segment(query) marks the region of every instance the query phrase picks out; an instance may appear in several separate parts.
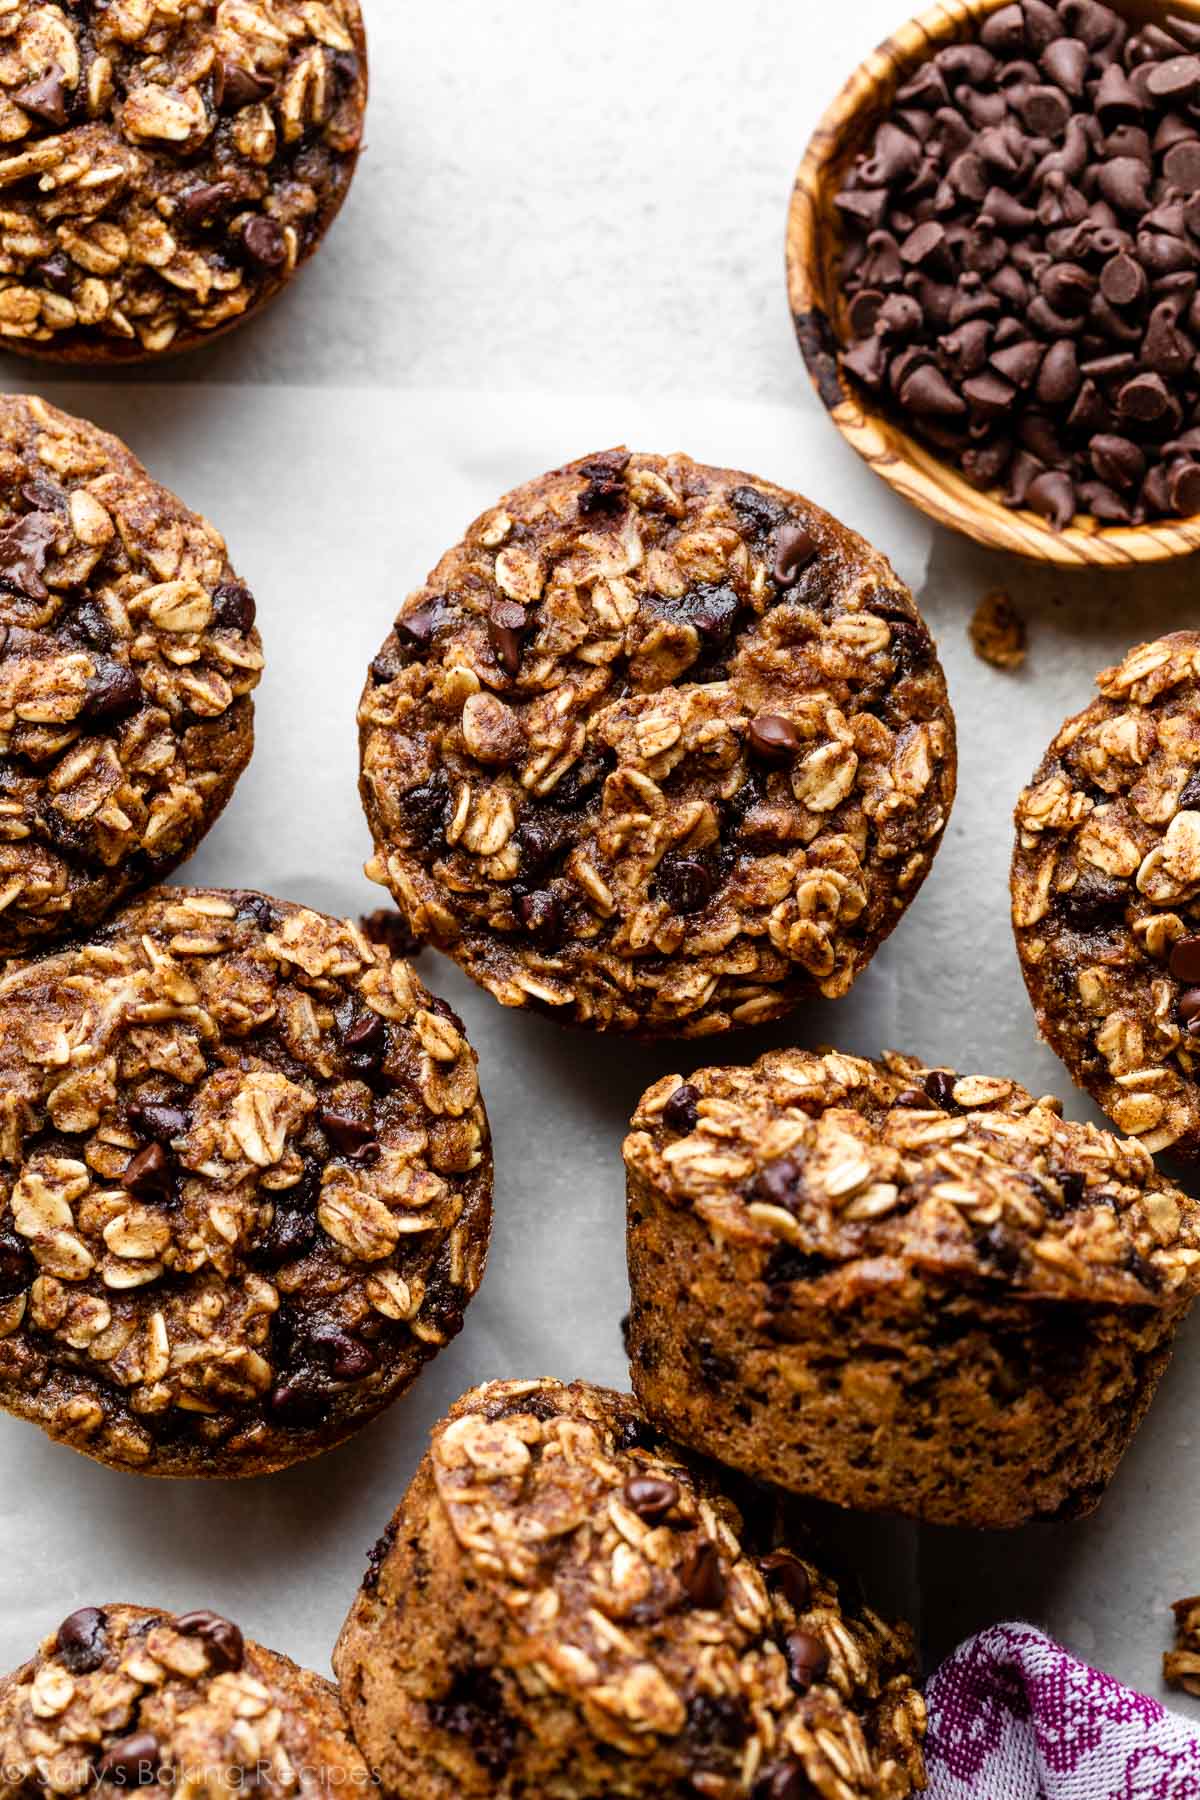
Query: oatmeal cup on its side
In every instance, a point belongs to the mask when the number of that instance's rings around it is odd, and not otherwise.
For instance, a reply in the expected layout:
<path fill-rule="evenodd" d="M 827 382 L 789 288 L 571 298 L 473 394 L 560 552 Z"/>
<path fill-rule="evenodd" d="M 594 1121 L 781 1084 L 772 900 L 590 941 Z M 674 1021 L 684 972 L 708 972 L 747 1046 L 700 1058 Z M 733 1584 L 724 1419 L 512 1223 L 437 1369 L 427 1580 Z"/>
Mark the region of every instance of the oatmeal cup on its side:
<path fill-rule="evenodd" d="M 699 1472 L 657 1434 L 630 1397 L 580 1383 L 497 1381 L 467 1393 L 435 1429 L 431 1449 L 376 1549 L 333 1656 L 350 1726 L 387 1800 L 696 1800 L 905 1800 L 923 1787 L 924 1704 L 912 1681 L 912 1635 L 907 1625 L 889 1626 L 822 1569 L 743 1518 L 713 1471 Z"/>
<path fill-rule="evenodd" d="M 893 1054 L 876 1063 L 843 1054 L 781 1051 L 747 1067 L 706 1068 L 685 1082 L 670 1075 L 645 1093 L 626 1141 L 632 1385 L 654 1423 L 691 1449 L 785 1489 L 860 1510 L 891 1510 L 939 1523 L 995 1528 L 1083 1514 L 1097 1504 L 1151 1399 L 1179 1324 L 1200 1287 L 1200 1206 L 1162 1179 L 1143 1146 L 1061 1118 L 1056 1100 L 1036 1099 L 1008 1079 L 960 1076 Z"/>
<path fill-rule="evenodd" d="M 1121 1129 L 1147 1146 L 1196 1162 L 1200 1152 L 1200 631 L 1180 631 L 1138 647 L 1097 677 L 1098 698 L 1063 725 L 1017 805 L 1012 880 L 1013 921 L 1022 968 L 1040 1031 L 1077 1083 L 1088 1091 Z"/>
<path fill-rule="evenodd" d="M 370 1785 L 368 1772 L 348 1732 L 345 1715 L 333 1684 L 246 1638 L 234 1622 L 206 1609 L 177 1614 L 131 1605 L 84 1606 L 67 1617 L 27 1663 L 0 1680 L 0 1762 L 5 1770 L 4 1793 L 27 1800 L 76 1800 L 76 1796 L 150 1787 L 159 1795 L 252 1791 L 267 1800 L 362 1800 Z"/>
<path fill-rule="evenodd" d="M 93 937 L 0 972 L 0 1404 L 68 1445 L 116 1468 L 157 1476 L 226 1477 L 269 1473 L 337 1444 L 398 1397 L 453 1335 L 481 1279 L 490 1235 L 492 1172 L 489 1135 L 472 1052 L 451 1009 L 426 991 L 408 963 L 369 943 L 355 925 L 252 892 L 163 888 L 146 895 Z"/>
<path fill-rule="evenodd" d="M 199 346 L 253 315 L 275 297 L 319 246 L 346 196 L 360 151 L 367 94 L 366 43 L 359 0 L 189 0 L 188 5 L 112 0 L 102 6 L 9 0 L 0 20 L 0 183 L 4 198 L 3 270 L 0 280 L 0 341 L 12 350 L 74 364 L 107 364 L 150 359 Z"/>
<path fill-rule="evenodd" d="M 588 458 L 522 485 L 477 521 L 406 603 L 370 672 L 359 710 L 363 799 L 376 848 L 367 873 L 390 889 L 415 936 L 453 957 L 500 1001 L 600 1029 L 654 1036 L 700 1036 L 783 1016 L 806 997 L 844 995 L 903 914 L 928 872 L 953 804 L 956 762 L 953 719 L 936 650 L 911 596 L 879 552 L 808 501 L 749 475 L 620 449 Z"/>
<path fill-rule="evenodd" d="M 119 440 L 34 398 L 0 396 L 0 960 L 88 930 L 135 892 L 162 878 L 193 852 L 230 798 L 253 750 L 253 699 L 263 665 L 254 597 L 232 569 L 224 541 L 214 527 L 155 481 Z"/>

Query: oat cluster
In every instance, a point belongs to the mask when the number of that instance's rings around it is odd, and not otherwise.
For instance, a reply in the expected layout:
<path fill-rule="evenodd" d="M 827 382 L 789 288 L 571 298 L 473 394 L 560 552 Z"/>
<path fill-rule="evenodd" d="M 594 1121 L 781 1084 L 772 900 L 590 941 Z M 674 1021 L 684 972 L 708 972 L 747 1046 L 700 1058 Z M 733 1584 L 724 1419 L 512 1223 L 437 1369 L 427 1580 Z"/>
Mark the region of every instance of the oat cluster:
<path fill-rule="evenodd" d="M 165 873 L 190 853 L 225 804 L 252 751 L 254 690 L 263 665 L 253 597 L 231 568 L 224 542 L 215 529 L 156 483 L 118 440 L 33 398 L 0 397 L 0 956 L 91 926 L 127 895 Z"/>
<path fill-rule="evenodd" d="M 0 1402 L 59 1438 L 110 1463 L 160 1474 L 245 1474 L 282 1466 L 338 1440 L 393 1398 L 462 1324 L 462 1310 L 481 1277 L 490 1223 L 490 1149 L 473 1056 L 451 1011 L 425 991 L 409 966 L 370 944 L 356 926 L 258 895 L 170 888 L 150 892 L 92 940 L 9 969 L 0 990 Z"/>
<path fill-rule="evenodd" d="M 785 1245 L 825 1267 L 885 1256 L 959 1282 L 992 1279 L 1026 1296 L 1174 1306 L 1200 1292 L 1200 1207 L 1160 1175 L 1144 1145 L 1061 1119 L 1059 1101 L 1035 1098 L 1009 1079 L 955 1075 L 894 1053 L 875 1063 L 836 1052 L 783 1051 L 769 1054 L 751 1067 L 707 1068 L 683 1083 L 677 1075 L 663 1078 L 644 1095 L 623 1151 L 630 1174 L 702 1220 L 713 1236 L 737 1247 Z"/>
<path fill-rule="evenodd" d="M 377 851 L 367 873 L 390 888 L 415 935 L 444 949 L 507 1006 L 535 1006 L 599 1028 L 697 1036 L 780 1016 L 808 994 L 843 995 L 921 886 L 946 823 L 955 786 L 954 731 L 942 671 L 912 598 L 880 555 L 809 502 L 742 474 L 618 450 L 584 460 L 522 486 L 476 522 L 405 604 L 372 670 L 361 702 L 362 792 Z"/>
<path fill-rule="evenodd" d="M 317 245 L 344 198 L 357 159 L 366 97 L 365 44 L 358 0 L 66 0 L 3 0 L 0 4 L 0 338 L 16 349 L 80 360 L 151 356 L 183 348 L 234 324 L 276 293 Z"/>
<path fill-rule="evenodd" d="M 582 1384 L 496 1382 L 467 1395 L 433 1434 L 430 1505 L 449 1528 L 458 1565 L 449 1575 L 461 1597 L 463 1636 L 491 1646 L 488 1670 L 512 1729 L 509 1757 L 493 1756 L 494 1794 L 619 1792 L 646 1796 L 690 1792 L 709 1800 L 811 1793 L 823 1800 L 902 1800 L 921 1785 L 924 1707 L 909 1678 L 911 1643 L 906 1627 L 891 1628 L 869 1611 L 844 1609 L 835 1583 L 811 1563 L 784 1550 L 756 1557 L 747 1546 L 738 1509 L 658 1438 L 630 1399 Z M 374 1607 L 405 1602 L 398 1548 L 376 1570 Z M 587 1746 L 563 1766 L 552 1760 L 563 1735 L 548 1714 L 567 1707 Z M 353 1693 L 352 1658 L 372 1651 L 369 1636 L 356 1649 L 344 1636 L 338 1671 Z M 378 1716 L 359 1720 L 351 1719 L 372 1762 L 371 1734 L 388 1730 Z M 471 1719 L 435 1704 L 428 1709 L 447 1729 L 471 1729 Z M 401 1537 L 420 1523 L 402 1507 L 397 1521 Z M 391 1653 L 386 1613 L 376 1654 Z"/>
<path fill-rule="evenodd" d="M 0 1682 L 0 1797 L 4 1800 L 67 1800 L 92 1792 L 148 1787 L 189 1800 L 247 1789 L 272 1800 L 312 1800 L 367 1794 L 370 1778 L 347 1732 L 341 1708 L 330 1684 L 244 1638 L 237 1625 L 208 1610 L 176 1615 L 128 1605 L 84 1608 L 69 1616 L 29 1662 Z"/>
<path fill-rule="evenodd" d="M 1178 632 L 1135 649 L 1096 679 L 1100 697 L 1061 728 L 1016 809 L 1017 838 L 1012 870 L 1013 918 L 1022 965 L 1041 1030 L 1080 1085 L 1088 1089 L 1120 1128 L 1156 1152 L 1171 1148 L 1191 1158 L 1200 1153 L 1200 1057 L 1196 1037 L 1200 974 L 1200 632 Z"/>
<path fill-rule="evenodd" d="M 1194 1696 L 1200 1697 L 1200 1597 L 1192 1596 L 1175 1601 L 1172 1606 L 1176 1629 L 1176 1644 L 1173 1650 L 1165 1653 L 1163 1659 L 1163 1677 L 1167 1684 L 1178 1687 Z"/>

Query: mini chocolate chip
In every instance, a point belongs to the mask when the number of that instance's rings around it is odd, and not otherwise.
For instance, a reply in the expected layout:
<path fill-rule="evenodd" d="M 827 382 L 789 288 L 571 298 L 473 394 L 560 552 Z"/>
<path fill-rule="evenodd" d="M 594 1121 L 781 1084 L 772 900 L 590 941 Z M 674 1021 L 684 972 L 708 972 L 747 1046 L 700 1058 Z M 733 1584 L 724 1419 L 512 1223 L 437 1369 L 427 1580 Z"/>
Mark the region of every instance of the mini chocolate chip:
<path fill-rule="evenodd" d="M 768 1204 L 788 1210 L 795 1210 L 803 1181 L 803 1171 L 801 1163 L 794 1156 L 786 1156 L 773 1161 L 762 1168 L 755 1179 L 754 1190 L 756 1197 Z"/>
<path fill-rule="evenodd" d="M 644 1521 L 657 1524 L 679 1503 L 680 1491 L 678 1484 L 672 1480 L 648 1476 L 638 1475 L 628 1478 L 623 1489 L 623 1498 L 627 1506 Z"/>
<path fill-rule="evenodd" d="M 753 1792 L 753 1800 L 818 1800 L 818 1792 L 809 1781 L 803 1766 L 798 1760 L 790 1759 L 773 1766 L 758 1780 Z"/>
<path fill-rule="evenodd" d="M 219 67 L 220 97 L 218 101 L 219 110 L 226 112 L 237 111 L 248 105 L 271 98 L 276 92 L 276 81 L 223 59 Z"/>
<path fill-rule="evenodd" d="M 191 1114 L 182 1107 L 164 1103 L 135 1101 L 128 1107 L 128 1115 L 135 1128 L 162 1145 L 188 1132 L 191 1122 Z"/>
<path fill-rule="evenodd" d="M 344 1109 L 329 1105 L 322 1105 L 318 1110 L 319 1122 L 336 1149 L 343 1154 L 351 1155 L 360 1150 L 374 1138 L 374 1125 L 370 1119 L 356 1115 Z"/>
<path fill-rule="evenodd" d="M 311 1328 L 305 1340 L 328 1366 L 337 1380 L 360 1380 L 378 1367 L 378 1359 L 367 1346 L 338 1326 L 324 1323 Z"/>
<path fill-rule="evenodd" d="M 196 1610 L 180 1616 L 174 1620 L 175 1629 L 182 1635 L 200 1637 L 208 1653 L 211 1664 L 224 1671 L 235 1671 L 241 1669 L 244 1658 L 244 1640 L 242 1631 L 235 1623 L 209 1610 Z"/>
<path fill-rule="evenodd" d="M 179 203 L 178 216 L 185 229 L 191 231 L 200 231 L 215 225 L 237 200 L 236 189 L 229 183 L 201 183 L 189 189 Z"/>
<path fill-rule="evenodd" d="M 63 252 L 55 251 L 48 257 L 34 265 L 34 271 L 52 291 L 62 296 L 69 295 L 73 282 L 73 271 L 71 262 Z"/>
<path fill-rule="evenodd" d="M 1174 979 L 1188 986 L 1200 984 L 1200 936 L 1191 936 L 1178 940 L 1172 947 L 1169 960 L 1169 972 Z"/>
<path fill-rule="evenodd" d="M 138 678 L 128 666 L 106 658 L 96 658 L 95 673 L 88 683 L 79 717 L 86 723 L 108 726 L 129 717 L 140 709 L 143 703 L 143 692 Z"/>
<path fill-rule="evenodd" d="M 671 911 L 680 914 L 688 914 L 702 909 L 712 897 L 715 885 L 712 873 L 705 864 L 693 858 L 676 855 L 662 858 L 657 875 L 657 892 Z"/>
<path fill-rule="evenodd" d="M 142 1731 L 130 1735 L 116 1742 L 98 1762 L 96 1772 L 99 1779 L 119 1787 L 142 1787 L 156 1783 L 160 1762 L 160 1749 L 157 1738 L 150 1732 Z"/>
<path fill-rule="evenodd" d="M 106 1615 L 99 1608 L 87 1607 L 78 1610 L 67 1617 L 59 1627 L 56 1638 L 56 1651 L 70 1674 L 84 1674 L 93 1672 L 102 1666 L 108 1649 Z"/>
<path fill-rule="evenodd" d="M 781 528 L 776 538 L 772 574 L 773 581 L 782 588 L 792 585 L 804 568 L 810 564 L 817 554 L 817 545 L 811 533 L 802 524 L 791 522 Z"/>
<path fill-rule="evenodd" d="M 709 1539 L 701 1539 L 689 1554 L 680 1570 L 680 1579 L 693 1605 L 702 1610 L 715 1610 L 723 1604 L 726 1592 L 726 1584 L 716 1546 Z"/>
<path fill-rule="evenodd" d="M 942 1070 L 934 1070 L 927 1075 L 924 1084 L 926 1093 L 935 1106 L 946 1112 L 956 1112 L 960 1110 L 955 1102 L 953 1091 L 957 1081 L 957 1076 Z"/>
<path fill-rule="evenodd" d="M 56 514 L 44 511 L 35 511 L 20 517 L 0 532 L 0 586 L 35 600 L 46 600 L 49 591 L 41 578 L 50 550 L 62 528 L 61 522 Z"/>
<path fill-rule="evenodd" d="M 1175 511 L 1186 518 L 1200 513 L 1200 464 L 1189 461 L 1181 461 L 1172 467 L 1168 477 L 1170 499 Z"/>
<path fill-rule="evenodd" d="M 789 761 L 799 750 L 802 744 L 799 735 L 791 721 L 781 715 L 764 713 L 757 716 L 751 722 L 748 733 L 748 741 L 751 751 L 762 760 L 775 763 Z"/>
<path fill-rule="evenodd" d="M 804 1565 L 791 1553 L 777 1550 L 760 1559 L 759 1566 L 769 1590 L 781 1592 L 797 1613 L 805 1611 L 811 1603 L 811 1582 Z"/>
<path fill-rule="evenodd" d="M 408 648 L 424 649 L 431 643 L 442 612 L 435 601 L 419 606 L 397 616 L 394 627 L 401 644 Z"/>
<path fill-rule="evenodd" d="M 252 591 L 242 583 L 221 583 L 214 591 L 212 597 L 214 622 L 218 627 L 247 633 L 253 628 L 256 618 L 256 604 Z"/>
<path fill-rule="evenodd" d="M 161 1144 L 156 1142 L 148 1145 L 130 1159 L 121 1178 L 123 1188 L 141 1198 L 160 1198 L 170 1185 L 170 1161 Z"/>
<path fill-rule="evenodd" d="M 535 889 L 520 896 L 517 905 L 518 915 L 524 928 L 533 937 L 549 941 L 557 938 L 562 928 L 562 908 L 556 895 L 550 889 Z"/>
<path fill-rule="evenodd" d="M 1161 62 L 1150 69 L 1145 79 L 1147 90 L 1155 99 L 1173 101 L 1190 98 L 1200 86 L 1200 58 L 1194 55 L 1185 54 Z"/>
<path fill-rule="evenodd" d="M 1181 996 L 1178 1005 L 1178 1014 L 1180 1021 L 1188 1027 L 1193 1036 L 1200 1027 L 1200 988 L 1187 989 Z"/>
<path fill-rule="evenodd" d="M 791 1684 L 798 1692 L 805 1693 L 824 1678 L 828 1670 L 829 1662 L 828 1652 L 821 1639 L 806 1631 L 796 1631 L 788 1634 L 783 1642 Z"/>
<path fill-rule="evenodd" d="M 322 1421 L 326 1412 L 326 1396 L 311 1382 L 298 1376 L 279 1384 L 271 1393 L 268 1404 L 270 1412 L 280 1423 L 293 1428 L 312 1427 Z"/>
<path fill-rule="evenodd" d="M 43 77 L 12 92 L 10 97 L 21 107 L 55 129 L 62 129 L 68 123 L 67 92 L 62 68 L 56 62 Z"/>
<path fill-rule="evenodd" d="M 1078 508 L 1074 485 L 1069 476 L 1061 470 L 1045 470 L 1030 483 L 1026 496 L 1026 502 L 1030 509 L 1046 519 L 1055 531 L 1063 531 L 1069 527 Z"/>
<path fill-rule="evenodd" d="M 355 1057 L 376 1064 L 381 1058 L 387 1043 L 386 1029 L 382 1016 L 368 1008 L 358 1013 L 341 1034 L 343 1048 L 354 1053 Z"/>
<path fill-rule="evenodd" d="M 662 1119 L 669 1129 L 681 1135 L 690 1134 L 694 1129 L 698 1118 L 699 1090 L 691 1083 L 681 1082 L 667 1100 L 662 1110 Z"/>
<path fill-rule="evenodd" d="M 505 599 L 493 601 L 488 614 L 488 634 L 492 649 L 501 667 L 510 677 L 514 678 L 520 673 L 523 636 L 529 625 L 528 613 L 520 603 Z"/>
<path fill-rule="evenodd" d="M 1125 307 L 1131 306 L 1144 297 L 1148 285 L 1145 272 L 1138 261 L 1131 255 L 1121 252 L 1107 261 L 1100 275 L 1100 290 L 1106 300 L 1114 306 Z"/>
<path fill-rule="evenodd" d="M 256 264 L 269 271 L 281 269 L 287 260 L 287 246 L 284 232 L 274 220 L 263 215 L 255 215 L 248 222 L 243 232 L 243 243 L 247 253 Z"/>
<path fill-rule="evenodd" d="M 899 1092 L 892 1101 L 893 1106 L 907 1109 L 922 1110 L 928 1110 L 930 1103 L 930 1096 L 924 1090 L 916 1088 L 908 1088 Z"/>

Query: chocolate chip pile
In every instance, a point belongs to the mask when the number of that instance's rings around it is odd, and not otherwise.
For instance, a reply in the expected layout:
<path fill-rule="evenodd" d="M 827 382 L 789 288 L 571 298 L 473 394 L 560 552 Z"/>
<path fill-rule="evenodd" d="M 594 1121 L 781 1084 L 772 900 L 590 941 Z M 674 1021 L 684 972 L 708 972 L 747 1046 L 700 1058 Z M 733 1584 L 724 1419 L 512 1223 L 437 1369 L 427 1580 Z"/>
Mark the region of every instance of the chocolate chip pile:
<path fill-rule="evenodd" d="M 849 237 L 842 271 L 852 337 L 843 366 L 984 488 L 1000 486 L 1005 505 L 1030 508 L 1061 530 L 1081 511 L 1110 524 L 1200 513 L 1200 20 L 1174 18 L 1138 29 L 1096 0 L 1020 0 L 991 14 L 976 39 L 942 47 L 903 88 L 836 201 Z"/>

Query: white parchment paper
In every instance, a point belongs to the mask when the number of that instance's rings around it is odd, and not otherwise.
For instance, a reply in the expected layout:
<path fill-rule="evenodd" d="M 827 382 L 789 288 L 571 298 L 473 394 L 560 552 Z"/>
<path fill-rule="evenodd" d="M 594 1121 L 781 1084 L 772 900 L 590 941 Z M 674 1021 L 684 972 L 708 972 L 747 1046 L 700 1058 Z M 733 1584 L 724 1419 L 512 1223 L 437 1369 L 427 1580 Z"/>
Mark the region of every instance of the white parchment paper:
<path fill-rule="evenodd" d="M 420 1456 L 430 1424 L 465 1387 L 484 1378 L 548 1373 L 625 1384 L 618 1320 L 626 1309 L 620 1138 L 640 1090 L 663 1072 L 795 1041 L 876 1053 L 887 1045 L 1063 1094 L 1073 1117 L 1090 1111 L 1036 1037 L 1010 937 L 1007 890 L 1011 806 L 1059 722 L 1088 701 L 1093 673 L 1139 639 L 1195 621 L 1196 572 L 1188 567 L 1121 577 L 1057 576 L 977 551 L 906 510 L 842 445 L 807 388 L 790 336 L 781 271 L 782 219 L 793 166 L 824 99 L 902 10 L 891 0 L 857 0 L 840 10 L 781 0 L 662 0 L 653 10 L 630 0 L 447 0 L 425 8 L 366 0 L 375 71 L 369 154 L 329 247 L 293 293 L 244 333 L 150 377 L 62 383 L 10 359 L 5 378 L 120 432 L 160 478 L 217 522 L 258 598 L 267 659 L 254 760 L 227 812 L 185 873 L 187 880 L 253 886 L 349 915 L 384 903 L 359 872 L 369 846 L 356 795 L 355 707 L 365 669 L 401 599 L 475 515 L 510 485 L 570 457 L 618 442 L 741 466 L 802 490 L 881 544 L 918 593 L 947 665 L 961 736 L 960 800 L 934 872 L 917 904 L 848 1000 L 814 1006 L 784 1026 L 677 1053 L 563 1033 L 549 1021 L 506 1014 L 438 957 L 423 958 L 422 974 L 462 1012 L 477 1050 L 497 1147 L 496 1227 L 490 1269 L 462 1334 L 403 1401 L 350 1444 L 304 1468 L 245 1484 L 165 1483 L 111 1473 L 0 1417 L 0 1668 L 15 1664 L 73 1606 L 118 1599 L 229 1611 L 251 1634 L 323 1670 L 364 1561 Z M 859 1519 L 839 1523 L 877 1594 L 918 1618 L 931 1656 L 980 1623 L 1023 1613 L 1121 1677 L 1156 1692 L 1171 1598 L 1200 1589 L 1199 1486 L 1200 1329 L 1191 1329 L 1137 1444 L 1100 1513 L 1084 1524 L 986 1538 Z M 1031 658 L 1018 676 L 989 670 L 970 654 L 965 625 L 981 594 L 1007 586 L 1030 621 Z"/>

